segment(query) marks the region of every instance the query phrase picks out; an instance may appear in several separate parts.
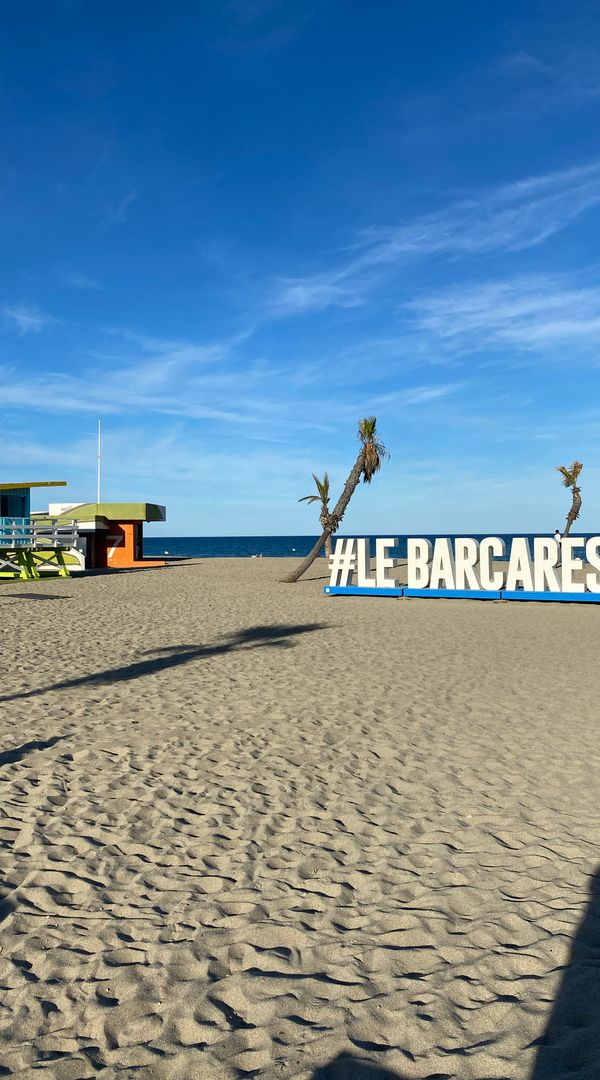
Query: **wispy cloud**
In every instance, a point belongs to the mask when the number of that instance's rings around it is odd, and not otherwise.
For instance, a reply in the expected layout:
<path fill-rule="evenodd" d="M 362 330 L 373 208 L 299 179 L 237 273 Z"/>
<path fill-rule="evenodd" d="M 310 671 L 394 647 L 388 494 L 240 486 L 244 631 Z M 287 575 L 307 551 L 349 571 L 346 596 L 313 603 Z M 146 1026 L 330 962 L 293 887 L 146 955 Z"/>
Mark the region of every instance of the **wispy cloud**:
<path fill-rule="evenodd" d="M 335 306 L 345 308 L 355 307 L 362 303 L 362 298 L 351 286 L 345 287 L 330 280 L 325 274 L 323 278 L 315 277 L 308 279 L 281 279 L 271 305 L 273 311 L 283 315 L 303 312 L 324 310 L 329 307 Z"/>
<path fill-rule="evenodd" d="M 279 0 L 229 0 L 221 5 L 226 24 L 223 34 L 214 43 L 215 47 L 226 52 L 235 53 L 265 53 L 284 48 L 294 39 L 312 17 L 313 13 L 309 6 L 300 12 L 297 8 Z"/>
<path fill-rule="evenodd" d="M 592 49 L 567 47 L 561 53 L 556 49 L 537 52 L 519 50 L 500 56 L 491 63 L 477 63 L 439 88 L 412 98 L 403 97 L 393 105 L 394 139 L 408 152 L 427 143 L 438 154 L 443 149 L 460 157 L 466 144 L 495 156 L 491 143 L 509 146 L 516 145 L 517 132 L 527 135 L 527 141 L 533 145 L 532 131 L 549 122 L 564 124 L 567 112 L 594 107 L 600 98 L 599 52 Z"/>
<path fill-rule="evenodd" d="M 103 328 L 103 333 L 112 337 L 119 338 L 124 342 L 139 348 L 142 353 L 150 353 L 175 355 L 188 362 L 205 363 L 222 359 L 234 347 L 251 336 L 251 330 L 241 332 L 222 342 L 203 344 L 192 343 L 183 339 L 161 338 L 152 335 L 144 334 L 126 327 L 118 326 L 107 326 Z"/>
<path fill-rule="evenodd" d="M 579 286 L 571 284 L 563 278 L 537 275 L 520 277 L 509 281 L 497 281 L 445 290 L 410 302 L 404 309 L 413 314 L 418 330 L 427 332 L 445 346 L 469 352 L 509 346 L 521 350 L 550 352 L 567 346 L 591 357 L 594 363 L 600 364 L 600 286 L 593 285 Z"/>
<path fill-rule="evenodd" d="M 600 204 L 600 161 L 540 176 L 531 177 L 465 198 L 437 212 L 393 225 L 374 225 L 362 230 L 352 248 L 350 256 L 339 261 L 338 265 L 304 277 L 284 278 L 277 282 L 270 301 L 271 310 L 276 314 L 291 314 L 337 306 L 349 307 L 361 303 L 369 292 L 385 278 L 418 259 L 472 257 L 497 253 L 517 252 L 539 245 Z"/>
<path fill-rule="evenodd" d="M 565 107 L 584 106 L 600 98 L 599 56 L 597 52 L 576 50 L 570 50 L 553 60 L 542 59 L 530 52 L 520 50 L 501 58 L 499 69 L 509 75 L 514 95 L 514 108 L 524 108 L 538 113 Z M 521 85 L 514 86 L 514 76 L 520 77 Z"/>
<path fill-rule="evenodd" d="M 14 329 L 22 336 L 32 333 L 38 333 L 46 327 L 56 323 L 55 317 L 43 311 L 35 305 L 27 303 L 13 305 L 5 304 L 0 307 L 0 311 L 5 322 Z"/>
<path fill-rule="evenodd" d="M 95 279 L 76 271 L 70 270 L 60 271 L 59 276 L 65 285 L 78 290 L 99 290 L 103 289 L 103 285 Z"/>
<path fill-rule="evenodd" d="M 498 67 L 511 74 L 523 72 L 527 74 L 531 73 L 545 75 L 549 72 L 548 66 L 531 53 L 524 50 L 518 50 L 501 57 Z"/>
<path fill-rule="evenodd" d="M 250 442 L 242 455 L 237 453 L 227 441 L 215 442 L 198 426 L 192 430 L 170 421 L 155 423 L 151 431 L 128 422 L 128 418 L 107 418 L 104 426 L 103 469 L 104 490 L 113 498 L 130 498 L 132 491 L 166 503 L 169 517 L 175 500 L 187 504 L 192 490 L 195 505 L 213 514 L 217 506 L 220 520 L 230 507 L 233 515 L 246 506 L 255 513 L 257 504 L 272 505 L 279 498 L 286 507 L 296 508 L 298 496 L 316 466 L 312 454 L 294 447 L 279 444 L 276 451 Z M 40 489 L 36 496 L 36 509 L 44 509 L 48 501 L 82 501 L 95 497 L 96 438 L 91 423 L 88 432 L 72 439 L 65 433 L 59 447 L 49 445 L 47 440 L 34 441 L 22 430 L 14 429 L 6 434 L 0 433 L 0 460 L 10 460 L 18 443 L 22 465 L 34 468 L 54 469 L 59 478 L 68 479 L 68 488 L 54 494 Z M 181 514 L 180 529 L 187 527 L 188 510 Z M 309 530 L 313 524 L 312 517 L 300 518 Z M 341 479 L 347 466 L 342 460 L 339 472 Z"/>
<path fill-rule="evenodd" d="M 62 440 L 57 444 L 53 444 L 51 440 L 44 439 L 38 442 L 31 438 L 30 430 L 17 429 L 9 430 L 4 425 L 0 437 L 0 461 L 7 462 L 14 458 L 14 449 L 17 444 L 19 448 L 19 463 L 21 468 L 32 466 L 47 469 L 54 467 L 59 468 L 76 468 L 81 464 L 83 451 L 91 457 L 94 437 L 91 433 L 89 440 Z M 49 494 L 42 488 L 38 496 L 43 500 Z"/>
<path fill-rule="evenodd" d="M 365 258 L 369 264 L 394 263 L 402 256 L 457 255 L 474 255 L 501 252 L 520 251 L 537 245 L 564 228 L 600 202 L 600 162 L 546 175 L 531 177 L 503 186 L 484 194 L 463 200 L 447 209 L 411 223 L 388 227 L 373 227 L 364 233 Z"/>
<path fill-rule="evenodd" d="M 121 331 L 117 347 L 87 353 L 84 364 L 79 356 L 67 370 L 30 373 L 25 379 L 16 367 L 0 369 L 0 406 L 49 413 L 107 415 L 139 417 L 151 414 L 211 422 L 229 429 L 236 424 L 246 437 L 291 440 L 302 430 L 331 432 L 375 408 L 390 409 L 417 407 L 445 396 L 458 388 L 458 384 L 421 383 L 412 387 L 406 378 L 391 391 L 377 382 L 377 374 L 362 368 L 362 382 L 355 378 L 340 386 L 340 368 L 324 362 L 308 376 L 302 364 L 287 360 L 269 360 L 255 356 L 251 347 L 241 349 L 238 338 L 206 345 L 180 341 L 162 341 Z"/>
<path fill-rule="evenodd" d="M 124 194 L 113 203 L 106 206 L 101 216 L 101 227 L 107 228 L 124 224 L 127 220 L 130 205 L 139 197 L 139 192 L 133 189 Z"/>
<path fill-rule="evenodd" d="M 146 413 L 157 413 L 185 418 L 256 424 L 273 410 L 275 397 L 264 392 L 272 376 L 266 367 L 248 364 L 241 375 L 238 362 L 230 366 L 235 340 L 204 345 L 191 342 L 162 340 L 120 329 L 109 332 L 118 338 L 117 347 L 88 351 L 86 359 L 96 361 L 92 366 L 77 361 L 67 370 L 38 372 L 23 379 L 17 368 L 0 368 L 0 406 L 34 408 L 38 411 L 66 413 L 72 412 L 140 415 Z"/>
<path fill-rule="evenodd" d="M 378 395 L 370 400 L 370 407 L 380 409 L 392 404 L 402 407 L 406 407 L 423 404 L 442 399 L 462 388 L 462 383 L 456 383 L 437 385 L 423 385 L 405 389 L 401 389 Z"/>

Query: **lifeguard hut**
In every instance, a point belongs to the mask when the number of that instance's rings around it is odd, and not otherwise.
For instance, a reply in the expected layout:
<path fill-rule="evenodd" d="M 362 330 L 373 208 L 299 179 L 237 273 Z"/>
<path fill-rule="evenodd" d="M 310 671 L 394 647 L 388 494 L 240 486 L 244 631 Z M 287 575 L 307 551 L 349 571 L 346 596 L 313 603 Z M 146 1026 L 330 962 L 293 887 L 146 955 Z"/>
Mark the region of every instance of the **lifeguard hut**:
<path fill-rule="evenodd" d="M 55 520 L 59 523 L 75 523 L 78 534 L 78 548 L 83 553 L 86 569 L 127 569 L 165 566 L 166 561 L 145 558 L 143 548 L 143 524 L 147 522 L 165 522 L 167 509 L 161 505 L 143 502 L 119 503 L 100 502 L 75 504 L 50 504 L 47 515 L 34 515 L 35 520 L 43 521 Z"/>
<path fill-rule="evenodd" d="M 53 487 L 66 486 L 67 481 L 38 481 L 26 483 L 0 483 L 0 522 L 4 519 L 22 519 L 29 518 L 31 514 L 31 489 Z"/>
<path fill-rule="evenodd" d="M 31 488 L 66 486 L 66 481 L 40 481 L 21 483 L 0 483 L 0 577 L 7 578 L 36 579 L 43 573 L 56 573 L 62 576 L 69 576 L 69 564 L 82 568 L 82 558 L 76 550 L 77 531 L 73 524 L 49 519 L 43 522 L 36 522 L 30 514 Z"/>

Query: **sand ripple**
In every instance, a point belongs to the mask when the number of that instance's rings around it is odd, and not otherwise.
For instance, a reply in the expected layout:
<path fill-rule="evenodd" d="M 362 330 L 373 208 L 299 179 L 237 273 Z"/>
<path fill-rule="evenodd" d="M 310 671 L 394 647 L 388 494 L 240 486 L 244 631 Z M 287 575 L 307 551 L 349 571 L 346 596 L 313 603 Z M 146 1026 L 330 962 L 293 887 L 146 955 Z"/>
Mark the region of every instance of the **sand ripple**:
<path fill-rule="evenodd" d="M 318 579 L 293 586 L 278 584 L 279 560 L 186 563 L 163 571 L 41 583 L 34 588 L 47 602 L 28 600 L 14 582 L 0 585 L 4 665 L 0 706 L 2 803 L 0 814 L 0 1076 L 47 1076 L 61 1080 L 127 1075 L 182 1080 L 233 1078 L 397 1077 L 410 1080 L 509 1080 L 600 1077 L 600 919 L 597 892 L 588 908 L 590 881 L 600 858 L 598 740 L 597 611 L 560 606 L 323 598 Z"/>

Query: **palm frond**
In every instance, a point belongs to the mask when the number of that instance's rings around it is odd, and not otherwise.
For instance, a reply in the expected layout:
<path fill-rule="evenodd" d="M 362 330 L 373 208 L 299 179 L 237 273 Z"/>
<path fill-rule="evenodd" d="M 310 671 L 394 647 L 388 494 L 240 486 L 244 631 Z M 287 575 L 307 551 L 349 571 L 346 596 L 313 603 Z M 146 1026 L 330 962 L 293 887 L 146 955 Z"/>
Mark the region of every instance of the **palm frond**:
<path fill-rule="evenodd" d="M 305 496 L 297 500 L 300 502 L 306 501 L 308 503 L 320 502 L 322 506 L 323 510 L 327 510 L 329 499 L 329 478 L 326 471 L 322 480 L 315 474 L 312 474 L 318 493 Z"/>
<path fill-rule="evenodd" d="M 376 426 L 377 422 L 376 417 L 370 416 L 372 417 L 366 417 L 359 421 L 358 430 L 358 437 L 362 442 L 373 441 L 376 437 Z"/>
<path fill-rule="evenodd" d="M 359 421 L 358 436 L 363 445 L 363 472 L 362 477 L 364 483 L 370 483 L 373 477 L 380 468 L 384 459 L 390 456 L 388 450 L 378 436 L 376 425 L 376 418 L 371 416 Z"/>
<path fill-rule="evenodd" d="M 329 501 L 329 478 L 326 471 L 322 481 L 313 473 L 313 477 L 322 502 L 325 506 Z"/>
<path fill-rule="evenodd" d="M 578 461 L 574 461 L 569 468 L 563 465 L 556 467 L 558 472 L 561 474 L 563 485 L 568 488 L 576 486 L 578 479 L 583 467 L 582 463 Z"/>

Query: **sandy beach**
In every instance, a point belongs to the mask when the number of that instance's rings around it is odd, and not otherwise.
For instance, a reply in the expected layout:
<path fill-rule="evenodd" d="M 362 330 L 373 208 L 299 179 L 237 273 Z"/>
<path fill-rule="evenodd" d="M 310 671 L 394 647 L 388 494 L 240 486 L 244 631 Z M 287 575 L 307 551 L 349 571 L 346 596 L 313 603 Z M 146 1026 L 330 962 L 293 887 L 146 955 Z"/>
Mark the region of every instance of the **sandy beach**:
<path fill-rule="evenodd" d="M 60 1080 L 128 1076 L 188 1080 L 254 1076 L 300 1080 L 548 1080 L 561 1077 L 598 1080 L 600 1035 L 600 798 L 598 620 L 596 605 L 324 597 L 325 560 L 296 586 L 278 582 L 291 560 L 187 561 L 160 569 L 29 583 L 1 582 L 2 670 L 0 689 L 1 864 L 0 872 L 0 1076 L 46 1076 Z"/>

